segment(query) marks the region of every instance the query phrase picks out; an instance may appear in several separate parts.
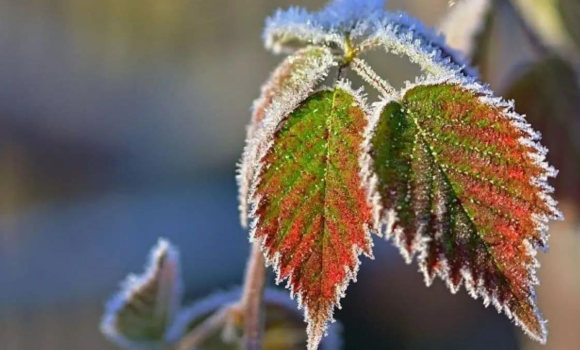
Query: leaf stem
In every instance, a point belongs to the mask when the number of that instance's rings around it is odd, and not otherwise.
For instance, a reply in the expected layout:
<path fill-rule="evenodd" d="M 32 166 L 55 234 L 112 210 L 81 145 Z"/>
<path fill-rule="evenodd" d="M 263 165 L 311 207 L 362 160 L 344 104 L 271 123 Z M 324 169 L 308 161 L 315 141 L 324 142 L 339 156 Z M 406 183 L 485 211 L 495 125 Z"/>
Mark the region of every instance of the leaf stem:
<path fill-rule="evenodd" d="M 358 58 L 354 58 L 351 64 L 354 71 L 358 73 L 361 77 L 364 80 L 380 92 L 383 96 L 388 97 L 394 97 L 398 98 L 399 94 L 397 90 L 385 80 L 380 77 L 363 59 Z"/>
<path fill-rule="evenodd" d="M 266 272 L 264 258 L 258 242 L 252 244 L 252 250 L 247 264 L 243 292 L 240 302 L 243 311 L 244 327 L 244 350 L 262 350 L 262 339 L 264 328 L 263 298 Z"/>

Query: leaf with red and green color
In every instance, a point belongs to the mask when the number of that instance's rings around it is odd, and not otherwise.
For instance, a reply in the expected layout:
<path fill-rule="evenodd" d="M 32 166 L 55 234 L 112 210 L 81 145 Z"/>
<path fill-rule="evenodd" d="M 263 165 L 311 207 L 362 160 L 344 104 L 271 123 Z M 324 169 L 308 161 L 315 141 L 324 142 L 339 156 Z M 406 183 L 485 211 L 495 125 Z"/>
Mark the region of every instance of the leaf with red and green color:
<path fill-rule="evenodd" d="M 478 86 L 465 87 L 464 81 L 417 84 L 407 89 L 400 101 L 392 101 L 377 107 L 377 120 L 371 142 L 370 156 L 378 179 L 377 191 L 381 197 L 382 217 L 387 226 L 387 235 L 392 236 L 409 263 L 417 252 L 419 264 L 428 285 L 438 274 L 454 293 L 463 283 L 474 298 L 482 297 L 486 306 L 491 303 L 511 317 L 532 337 L 543 342 L 546 337 L 545 323 L 537 307 L 534 292 L 536 260 L 536 248 L 546 246 L 546 222 L 561 216 L 549 194 L 551 190 L 545 181 L 556 172 L 543 162 L 545 150 L 534 142 L 538 137 L 520 116 L 511 111 L 511 105 L 493 98 Z"/>
<path fill-rule="evenodd" d="M 302 101 L 307 97 L 326 76 L 333 63 L 333 57 L 331 51 L 325 47 L 315 47 L 311 46 L 300 50 L 286 58 L 272 74 L 269 79 L 262 88 L 261 96 L 254 102 L 251 120 L 247 130 L 247 144 L 240 163 L 238 176 L 239 190 L 240 213 L 242 225 L 247 226 L 249 186 L 253 177 L 256 164 L 256 157 L 264 143 L 262 138 L 257 132 L 267 114 L 276 114 L 278 119 L 288 114 Z"/>
<path fill-rule="evenodd" d="M 255 206 L 255 219 L 252 237 L 261 244 L 267 260 L 276 267 L 279 281 L 287 278 L 292 295 L 298 295 L 299 302 L 304 308 L 308 323 L 309 349 L 316 349 L 332 317 L 333 309 L 343 295 L 349 282 L 355 279 L 359 264 L 358 256 L 362 253 L 370 257 L 372 245 L 369 232 L 374 222 L 363 180 L 365 172 L 361 165 L 364 137 L 369 123 L 364 108 L 364 102 L 344 84 L 340 84 L 336 89 L 317 92 L 308 97 L 302 104 L 281 122 L 274 135 L 272 145 L 261 158 L 260 168 L 254 184 L 253 199 Z"/>

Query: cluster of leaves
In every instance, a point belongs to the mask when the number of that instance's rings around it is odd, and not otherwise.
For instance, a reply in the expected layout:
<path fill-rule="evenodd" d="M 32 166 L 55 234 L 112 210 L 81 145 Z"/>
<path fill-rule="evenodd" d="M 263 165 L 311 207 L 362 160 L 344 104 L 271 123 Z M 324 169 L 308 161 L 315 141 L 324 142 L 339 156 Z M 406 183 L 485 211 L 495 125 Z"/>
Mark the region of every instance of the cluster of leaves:
<path fill-rule="evenodd" d="M 238 289 L 214 294 L 187 307 L 182 306 L 183 289 L 178 252 L 168 241 L 162 239 L 152 250 L 145 272 L 140 275 L 130 275 L 123 284 L 121 290 L 109 301 L 101 325 L 101 329 L 104 335 L 120 347 L 128 349 L 165 350 L 191 350 L 195 349 L 214 350 L 233 350 L 242 349 L 242 335 L 243 315 L 238 304 L 242 292 Z M 287 294 L 277 290 L 267 289 L 264 296 L 265 310 L 265 334 L 263 345 L 264 350 L 302 350 L 306 345 L 306 338 L 303 332 L 302 318 Z M 336 326 L 322 344 L 322 350 L 333 350 L 340 348 L 339 326 Z"/>
<path fill-rule="evenodd" d="M 319 12 L 312 13 L 300 8 L 279 11 L 267 21 L 264 37 L 267 49 L 289 55 L 272 74 L 255 103 L 239 174 L 241 219 L 244 226 L 251 217 L 251 240 L 261 246 L 268 263 L 276 268 L 278 282 L 287 279 L 291 293 L 305 310 L 309 349 L 316 349 L 349 282 L 355 280 L 361 254 L 372 257 L 372 233 L 392 239 L 409 263 L 416 258 L 428 285 L 438 275 L 454 293 L 463 285 L 474 298 L 481 297 L 486 306 L 491 304 L 511 318 L 531 337 L 541 342 L 546 340 L 545 322 L 537 307 L 534 287 L 537 249 L 547 247 L 547 221 L 561 218 L 546 180 L 557 172 L 545 162 L 546 149 L 537 143 L 540 137 L 514 109 L 513 103 L 497 97 L 479 81 L 476 72 L 462 61 L 458 53 L 446 46 L 443 39 L 406 14 L 385 12 L 383 0 L 335 0 Z M 424 74 L 401 90 L 396 89 L 375 73 L 362 57 L 366 52 L 377 48 L 405 57 L 420 66 Z M 369 106 L 361 89 L 355 91 L 345 77 L 350 68 L 381 94 L 381 100 Z M 321 87 L 323 81 L 331 81 L 330 87 Z"/>

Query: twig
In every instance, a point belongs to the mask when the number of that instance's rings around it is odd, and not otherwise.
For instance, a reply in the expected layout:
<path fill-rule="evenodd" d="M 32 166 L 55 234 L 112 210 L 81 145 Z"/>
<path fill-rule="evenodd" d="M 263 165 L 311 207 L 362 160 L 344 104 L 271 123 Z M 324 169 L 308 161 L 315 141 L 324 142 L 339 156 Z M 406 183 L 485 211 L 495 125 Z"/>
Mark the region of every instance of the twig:
<path fill-rule="evenodd" d="M 266 271 L 264 258 L 258 243 L 254 243 L 252 247 L 252 251 L 247 264 L 243 293 L 240 302 L 243 311 L 244 319 L 244 350 L 262 350 L 262 337 L 264 329 L 264 320 L 263 299 Z"/>
<path fill-rule="evenodd" d="M 384 96 L 392 97 L 394 96 L 398 96 L 399 94 L 397 90 L 385 80 L 379 77 L 374 71 L 364 60 L 359 58 L 355 58 L 352 62 L 352 66 L 353 70 L 359 74 L 364 80 L 376 89 Z"/>

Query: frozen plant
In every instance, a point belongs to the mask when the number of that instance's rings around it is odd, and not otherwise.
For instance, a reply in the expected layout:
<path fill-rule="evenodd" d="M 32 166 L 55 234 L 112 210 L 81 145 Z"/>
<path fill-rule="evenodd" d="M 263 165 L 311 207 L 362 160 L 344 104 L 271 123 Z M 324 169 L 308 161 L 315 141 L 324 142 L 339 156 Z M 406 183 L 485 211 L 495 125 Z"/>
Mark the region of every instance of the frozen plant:
<path fill-rule="evenodd" d="M 544 344 L 547 336 L 546 323 L 536 304 L 536 251 L 547 247 L 547 222 L 562 218 L 546 181 L 558 172 L 544 161 L 548 150 L 538 143 L 540 136 L 514 109 L 513 103 L 496 96 L 478 80 L 476 71 L 461 60 L 462 55 L 448 47 L 442 37 L 406 14 L 386 12 L 381 0 L 336 0 L 320 11 L 311 13 L 299 7 L 277 12 L 267 20 L 264 36 L 266 48 L 287 55 L 262 88 L 262 94 L 255 102 L 238 176 L 242 226 L 248 226 L 253 246 L 241 299 L 224 305 L 190 327 L 195 317 L 174 323 L 179 284 L 152 289 L 145 297 L 138 295 L 156 281 L 174 278 L 178 274 L 174 254 L 166 248 L 166 259 L 157 258 L 144 277 L 129 283 L 111 305 L 104 324 L 105 333 L 122 345 L 127 337 L 120 323 L 137 298 L 139 306 L 162 300 L 163 308 L 142 312 L 156 317 L 151 325 L 137 318 L 138 327 L 150 327 L 163 348 L 183 350 L 197 348 L 219 329 L 223 329 L 221 342 L 232 340 L 235 326 L 243 327 L 237 346 L 252 350 L 267 348 L 263 322 L 270 317 L 268 292 L 264 296 L 265 264 L 274 267 L 277 282 L 285 281 L 305 314 L 308 350 L 326 347 L 328 327 L 350 281 L 355 281 L 362 254 L 372 259 L 372 234 L 392 240 L 408 263 L 416 260 L 428 286 L 438 276 L 454 294 L 463 285 L 469 294 L 507 315 L 532 338 Z M 364 60 L 365 53 L 377 49 L 404 57 L 420 66 L 424 74 L 397 90 Z M 354 88 L 346 76 L 356 73 L 382 97 L 370 104 L 361 88 Z M 477 1 L 481 13 L 486 10 L 486 1 Z"/>

